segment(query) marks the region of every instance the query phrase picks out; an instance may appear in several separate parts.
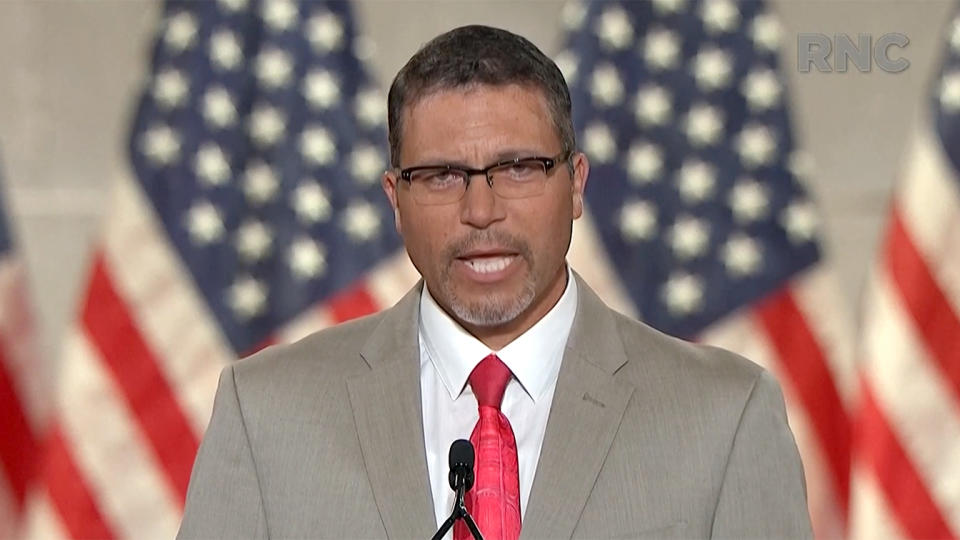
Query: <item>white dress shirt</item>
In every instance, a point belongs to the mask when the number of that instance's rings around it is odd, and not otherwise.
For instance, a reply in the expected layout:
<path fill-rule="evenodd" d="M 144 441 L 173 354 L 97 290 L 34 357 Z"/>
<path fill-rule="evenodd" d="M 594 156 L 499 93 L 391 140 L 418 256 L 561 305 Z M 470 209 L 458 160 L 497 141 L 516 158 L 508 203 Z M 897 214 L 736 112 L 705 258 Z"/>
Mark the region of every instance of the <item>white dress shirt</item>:
<path fill-rule="evenodd" d="M 535 325 L 499 351 L 493 351 L 466 331 L 442 309 L 424 285 L 420 302 L 419 336 L 421 367 L 421 390 L 425 445 L 429 477 L 438 527 L 450 516 L 455 497 L 448 480 L 450 443 L 458 439 L 469 439 L 479 417 L 477 401 L 467 381 L 475 366 L 490 353 L 495 353 L 510 369 L 514 376 L 507 385 L 501 407 L 515 434 L 518 451 L 520 502 L 521 518 L 525 512 L 538 461 L 564 350 L 575 315 L 577 303 L 577 286 L 568 269 L 566 289 L 556 305 Z M 444 538 L 453 538 L 451 532 Z"/>

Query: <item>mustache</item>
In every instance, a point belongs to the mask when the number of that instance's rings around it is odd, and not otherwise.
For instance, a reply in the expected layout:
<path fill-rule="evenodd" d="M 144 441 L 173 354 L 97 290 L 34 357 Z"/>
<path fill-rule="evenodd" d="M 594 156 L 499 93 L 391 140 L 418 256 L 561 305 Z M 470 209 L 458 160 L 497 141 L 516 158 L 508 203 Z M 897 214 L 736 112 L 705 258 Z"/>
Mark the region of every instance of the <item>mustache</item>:
<path fill-rule="evenodd" d="M 479 246 L 496 245 L 516 252 L 529 263 L 531 259 L 531 252 L 527 243 L 515 236 L 505 232 L 492 230 L 483 230 L 471 233 L 450 243 L 444 251 L 445 258 L 452 261 Z"/>

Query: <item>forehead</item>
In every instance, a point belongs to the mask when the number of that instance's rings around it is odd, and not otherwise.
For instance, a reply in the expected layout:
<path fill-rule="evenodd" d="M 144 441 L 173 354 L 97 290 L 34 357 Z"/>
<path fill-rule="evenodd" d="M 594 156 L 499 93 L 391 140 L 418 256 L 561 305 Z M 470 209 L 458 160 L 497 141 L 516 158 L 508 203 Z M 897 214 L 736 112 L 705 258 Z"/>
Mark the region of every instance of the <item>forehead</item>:
<path fill-rule="evenodd" d="M 502 86 L 478 85 L 461 88 L 433 90 L 405 108 L 402 121 L 403 155 L 445 154 L 482 153 L 486 150 L 557 150 L 559 140 L 543 91 L 533 86 L 511 84 Z"/>

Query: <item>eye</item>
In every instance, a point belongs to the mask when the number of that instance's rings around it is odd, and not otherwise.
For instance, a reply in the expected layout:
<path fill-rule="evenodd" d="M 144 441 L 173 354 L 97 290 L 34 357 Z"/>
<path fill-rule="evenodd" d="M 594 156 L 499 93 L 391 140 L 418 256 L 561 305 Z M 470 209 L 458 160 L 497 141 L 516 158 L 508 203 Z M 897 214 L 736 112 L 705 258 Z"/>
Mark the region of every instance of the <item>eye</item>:
<path fill-rule="evenodd" d="M 542 163 L 536 160 L 525 160 L 510 165 L 506 167 L 505 171 L 513 180 L 522 180 L 531 178 L 536 176 L 543 172 L 543 167 Z"/>
<path fill-rule="evenodd" d="M 426 188 L 432 190 L 441 190 L 455 187 L 462 182 L 462 175 L 455 170 L 442 168 L 436 169 L 428 169 L 414 172 L 411 176 L 411 182 L 421 185 Z"/>

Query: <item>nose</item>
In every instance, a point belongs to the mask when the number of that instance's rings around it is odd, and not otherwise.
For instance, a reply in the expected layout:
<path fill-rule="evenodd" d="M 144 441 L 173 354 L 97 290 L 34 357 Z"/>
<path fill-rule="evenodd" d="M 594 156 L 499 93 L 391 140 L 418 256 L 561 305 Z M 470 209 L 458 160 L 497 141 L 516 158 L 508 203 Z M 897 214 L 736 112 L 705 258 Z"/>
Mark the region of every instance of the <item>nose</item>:
<path fill-rule="evenodd" d="M 503 204 L 494 192 L 487 178 L 482 173 L 473 176 L 467 186 L 466 191 L 461 201 L 461 223 L 477 228 L 483 229 L 495 222 L 502 220 L 505 216 Z"/>

